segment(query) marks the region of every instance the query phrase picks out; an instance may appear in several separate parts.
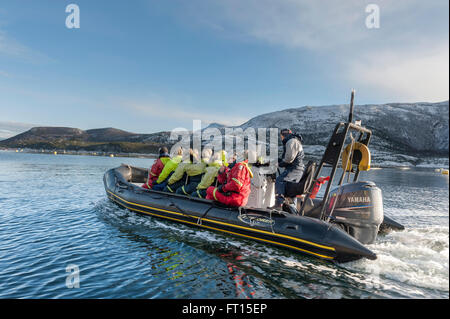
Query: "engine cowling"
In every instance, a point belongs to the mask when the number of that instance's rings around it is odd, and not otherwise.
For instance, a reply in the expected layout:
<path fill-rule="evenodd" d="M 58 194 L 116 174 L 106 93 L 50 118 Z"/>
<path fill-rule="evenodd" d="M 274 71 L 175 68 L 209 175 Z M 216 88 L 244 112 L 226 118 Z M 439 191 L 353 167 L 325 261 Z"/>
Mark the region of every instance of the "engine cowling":
<path fill-rule="evenodd" d="M 384 217 L 382 195 L 381 189 L 376 186 L 373 182 L 361 182 L 345 184 L 332 190 L 329 195 L 327 202 L 326 213 L 327 217 L 331 214 L 331 220 L 344 228 L 351 235 L 364 244 L 372 244 L 376 239 L 379 229 Z"/>

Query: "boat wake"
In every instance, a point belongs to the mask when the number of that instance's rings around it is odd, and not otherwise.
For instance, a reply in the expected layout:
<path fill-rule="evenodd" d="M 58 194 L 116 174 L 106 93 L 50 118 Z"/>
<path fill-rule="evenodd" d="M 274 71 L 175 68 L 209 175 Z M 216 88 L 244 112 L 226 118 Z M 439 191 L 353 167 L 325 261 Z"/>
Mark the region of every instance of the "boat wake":
<path fill-rule="evenodd" d="M 151 231 L 152 237 L 157 233 L 158 241 L 163 237 L 167 240 L 173 239 L 181 245 L 188 245 L 222 260 L 230 272 L 228 278 L 229 284 L 237 286 L 234 298 L 416 298 L 441 298 L 448 293 L 449 277 L 449 228 L 445 226 L 435 226 L 407 229 L 401 232 L 392 232 L 378 237 L 377 242 L 369 246 L 378 256 L 377 260 L 371 261 L 363 259 L 343 264 L 337 264 L 326 262 L 307 256 L 294 254 L 284 249 L 264 245 L 250 240 L 234 238 L 207 230 L 195 228 L 136 214 L 121 208 L 105 199 L 94 205 L 99 217 L 111 225 L 133 231 Z"/>
<path fill-rule="evenodd" d="M 449 228 L 445 226 L 429 226 L 420 228 L 407 229 L 401 232 L 393 232 L 378 238 L 376 243 L 369 247 L 377 253 L 378 259 L 370 263 L 362 261 L 348 264 L 341 267 L 359 271 L 367 274 L 370 278 L 371 285 L 375 288 L 397 293 L 395 297 L 434 298 L 441 298 L 444 293 L 448 296 L 449 288 Z"/>

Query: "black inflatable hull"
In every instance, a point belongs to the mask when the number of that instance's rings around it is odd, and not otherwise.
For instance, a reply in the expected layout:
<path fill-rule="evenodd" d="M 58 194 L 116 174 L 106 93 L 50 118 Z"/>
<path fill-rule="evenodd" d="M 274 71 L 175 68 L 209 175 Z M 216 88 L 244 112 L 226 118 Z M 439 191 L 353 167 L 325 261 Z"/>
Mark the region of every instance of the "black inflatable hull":
<path fill-rule="evenodd" d="M 129 182 L 143 182 L 146 171 L 142 169 L 126 166 L 122 166 L 107 171 L 104 176 L 104 186 L 109 199 L 120 206 L 135 212 L 189 225 L 258 241 L 263 243 L 281 247 L 326 260 L 340 262 L 347 262 L 363 258 L 376 259 L 376 255 L 355 239 L 337 227 L 325 222 L 311 217 L 299 216 L 266 210 L 247 208 L 229 208 L 208 200 L 149 190 L 145 190 Z"/>

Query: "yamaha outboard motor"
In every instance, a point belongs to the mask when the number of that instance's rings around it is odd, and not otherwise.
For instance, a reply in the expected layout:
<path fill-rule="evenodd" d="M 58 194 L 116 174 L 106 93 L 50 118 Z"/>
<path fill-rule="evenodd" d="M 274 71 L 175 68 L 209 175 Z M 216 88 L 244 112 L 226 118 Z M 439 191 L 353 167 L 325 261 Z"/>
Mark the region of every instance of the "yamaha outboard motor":
<path fill-rule="evenodd" d="M 359 241 L 364 244 L 371 244 L 376 240 L 377 234 L 384 218 L 382 196 L 381 190 L 372 182 L 357 182 L 355 183 L 345 184 L 331 191 L 328 198 L 326 210 L 326 216 L 335 223 L 339 224 L 342 228 Z"/>
<path fill-rule="evenodd" d="M 372 182 L 358 182 L 360 171 L 366 171 L 370 169 L 370 153 L 368 146 L 372 136 L 372 131 L 361 125 L 361 121 L 353 121 L 353 112 L 354 90 L 352 90 L 348 122 L 341 122 L 336 125 L 330 138 L 321 160 L 314 171 L 311 184 L 305 189 L 305 195 L 300 206 L 297 205 L 298 214 L 320 219 L 333 223 L 340 227 L 363 244 L 370 244 L 374 242 L 380 229 L 384 230 L 395 229 L 403 229 L 404 227 L 389 218 L 384 219 L 383 204 L 381 190 Z M 315 199 L 315 191 L 325 179 L 329 178 L 322 200 Z M 342 164 L 342 174 L 338 182 L 339 187 L 332 189 L 339 163 Z M 332 167 L 328 177 L 320 177 L 324 167 Z M 343 184 L 346 176 L 348 182 L 352 176 L 352 183 Z"/>

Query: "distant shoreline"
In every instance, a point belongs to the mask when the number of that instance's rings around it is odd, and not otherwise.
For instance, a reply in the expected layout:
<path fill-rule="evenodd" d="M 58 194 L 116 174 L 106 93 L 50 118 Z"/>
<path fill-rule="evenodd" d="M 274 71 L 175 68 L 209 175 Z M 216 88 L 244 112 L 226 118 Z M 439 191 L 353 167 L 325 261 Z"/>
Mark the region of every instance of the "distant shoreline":
<path fill-rule="evenodd" d="M 71 155 L 94 156 L 108 157 L 135 158 L 141 158 L 154 159 L 159 156 L 155 153 L 121 153 L 86 151 L 78 151 L 56 150 L 38 150 L 32 149 L 0 148 L 0 151 L 4 151 L 14 153 L 42 154 L 55 155 Z M 385 162 L 381 162 L 377 164 L 372 163 L 371 169 L 395 168 L 402 169 L 420 168 L 423 169 L 449 169 L 448 163 L 432 163 L 415 165 L 411 163 L 405 162 L 398 163 L 391 161 L 387 161 Z M 321 157 L 316 156 L 308 156 L 309 159 L 319 162 Z M 446 157 L 436 157 L 436 159 L 443 159 Z"/>
<path fill-rule="evenodd" d="M 77 155 L 90 156 L 113 157 L 123 157 L 144 158 L 148 158 L 152 159 L 157 158 L 157 154 L 147 153 L 149 154 L 137 153 L 116 153 L 110 152 L 88 151 L 52 150 L 38 150 L 32 149 L 10 148 L 0 148 L 0 151 L 5 151 L 15 153 L 41 154 L 58 155 Z"/>

